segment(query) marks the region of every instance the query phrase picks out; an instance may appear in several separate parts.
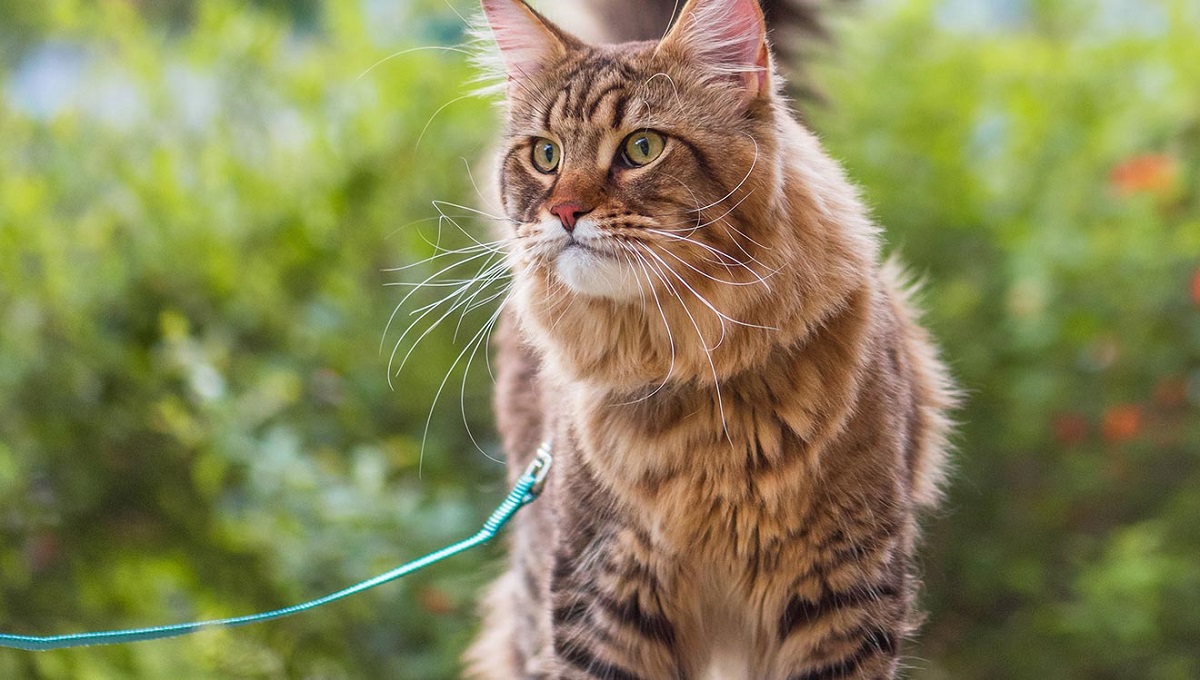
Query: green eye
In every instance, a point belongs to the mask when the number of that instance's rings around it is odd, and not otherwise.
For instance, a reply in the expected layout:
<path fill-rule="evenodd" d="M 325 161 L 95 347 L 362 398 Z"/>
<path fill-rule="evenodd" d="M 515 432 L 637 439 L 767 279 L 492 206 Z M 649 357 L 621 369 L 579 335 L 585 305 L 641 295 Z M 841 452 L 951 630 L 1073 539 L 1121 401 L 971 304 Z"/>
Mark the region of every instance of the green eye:
<path fill-rule="evenodd" d="M 557 168 L 561 159 L 561 153 L 557 144 L 553 141 L 546 138 L 538 138 L 534 140 L 532 147 L 532 161 L 534 165 L 540 172 L 547 173 L 553 173 Z"/>
<path fill-rule="evenodd" d="M 621 160 L 630 167 L 640 167 L 648 164 L 660 156 L 665 146 L 666 138 L 660 133 L 649 130 L 642 130 L 629 135 L 622 144 Z"/>

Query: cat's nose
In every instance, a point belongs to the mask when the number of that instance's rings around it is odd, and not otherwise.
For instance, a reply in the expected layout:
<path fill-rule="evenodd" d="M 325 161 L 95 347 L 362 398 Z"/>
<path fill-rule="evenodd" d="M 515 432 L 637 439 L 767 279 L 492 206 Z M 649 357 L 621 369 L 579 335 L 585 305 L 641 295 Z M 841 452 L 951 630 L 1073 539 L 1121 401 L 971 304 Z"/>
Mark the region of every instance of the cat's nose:
<path fill-rule="evenodd" d="M 590 212 L 593 208 L 587 207 L 576 201 L 569 201 L 557 204 L 550 208 L 550 212 L 558 217 L 564 229 L 569 233 L 573 232 L 577 219 L 581 216 Z"/>

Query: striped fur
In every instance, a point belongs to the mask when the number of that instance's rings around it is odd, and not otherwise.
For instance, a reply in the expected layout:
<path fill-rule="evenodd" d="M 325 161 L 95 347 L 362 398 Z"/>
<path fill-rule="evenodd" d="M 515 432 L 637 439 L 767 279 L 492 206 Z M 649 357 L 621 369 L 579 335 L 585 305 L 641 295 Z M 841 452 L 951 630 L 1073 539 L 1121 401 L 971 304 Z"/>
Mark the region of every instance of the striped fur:
<path fill-rule="evenodd" d="M 744 48 L 765 37 L 754 0 L 692 0 L 683 11 L 702 12 L 718 4 L 744 20 L 741 35 L 725 35 L 750 62 L 762 53 L 766 69 L 749 62 L 741 72 L 704 56 L 705 31 L 677 27 L 663 41 L 590 46 L 554 28 L 537 34 L 544 57 L 534 73 L 509 75 L 506 135 L 497 165 L 502 203 L 511 223 L 508 251 L 515 286 L 498 337 L 497 416 L 514 478 L 540 440 L 551 438 L 557 460 L 543 498 L 517 518 L 510 538 L 510 568 L 487 593 L 482 633 L 468 655 L 468 676 L 476 678 L 538 678 L 823 680 L 896 677 L 905 640 L 916 629 L 914 556 L 917 512 L 938 503 L 953 389 L 932 345 L 919 325 L 897 265 L 880 262 L 877 230 L 840 169 L 785 108 L 768 53 Z M 626 135 L 644 129 L 658 130 L 669 139 L 660 159 L 631 169 L 614 160 Z M 563 161 L 553 173 L 540 172 L 530 163 L 534 140 L 544 136 L 560 144 Z M 587 207 L 569 236 L 548 209 L 566 199 Z M 497 14 L 499 0 L 484 0 L 493 24 L 526 14 Z"/>

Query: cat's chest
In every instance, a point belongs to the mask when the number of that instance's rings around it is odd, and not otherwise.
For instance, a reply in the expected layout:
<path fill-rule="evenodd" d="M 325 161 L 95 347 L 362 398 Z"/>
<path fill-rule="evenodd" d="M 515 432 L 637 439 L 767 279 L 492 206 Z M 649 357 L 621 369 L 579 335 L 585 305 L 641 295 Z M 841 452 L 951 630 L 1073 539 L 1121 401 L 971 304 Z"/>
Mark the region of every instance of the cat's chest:
<path fill-rule="evenodd" d="M 775 654 L 772 633 L 761 599 L 763 584 L 747 580 L 746 574 L 730 572 L 727 567 L 695 563 L 685 569 L 687 586 L 674 594 L 680 623 L 681 657 L 686 660 L 687 677 L 708 680 L 736 678 L 772 678 Z"/>
<path fill-rule="evenodd" d="M 778 424 L 751 414 L 733 413 L 741 418 L 732 436 L 712 432 L 705 423 L 692 423 L 689 418 L 715 415 L 678 413 L 653 425 L 627 420 L 598 418 L 571 432 L 581 462 L 593 470 L 585 479 L 605 487 L 605 504 L 615 510 L 596 527 L 598 553 L 589 562 L 629 559 L 629 574 L 648 569 L 654 576 L 642 597 L 654 597 L 677 627 L 680 657 L 688 678 L 772 678 L 778 644 L 775 624 L 785 604 L 776 600 L 787 588 L 790 568 L 804 565 L 809 558 L 803 526 L 814 494 L 805 491 L 806 480 L 802 460 L 802 442 Z M 614 536 L 604 531 L 615 526 L 623 527 Z"/>
<path fill-rule="evenodd" d="M 641 525 L 664 549 L 686 551 L 729 569 L 768 567 L 779 559 L 779 549 L 802 520 L 809 481 L 806 444 L 797 433 L 762 407 L 747 408 L 729 400 L 724 404 L 699 401 L 653 408 L 596 408 L 574 428 L 580 456 L 593 471 L 598 482 L 606 486 L 633 521 Z"/>

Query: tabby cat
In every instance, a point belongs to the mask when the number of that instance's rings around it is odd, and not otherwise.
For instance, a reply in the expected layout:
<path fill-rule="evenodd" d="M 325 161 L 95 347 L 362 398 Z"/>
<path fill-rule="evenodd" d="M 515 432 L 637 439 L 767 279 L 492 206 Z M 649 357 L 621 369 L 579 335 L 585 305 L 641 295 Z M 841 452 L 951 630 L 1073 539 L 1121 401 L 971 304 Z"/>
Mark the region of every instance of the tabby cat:
<path fill-rule="evenodd" d="M 523 471 L 540 441 L 550 441 L 555 460 L 544 495 L 514 520 L 510 568 L 488 591 L 481 635 L 468 654 L 468 676 L 477 678 L 772 679 L 892 678 L 899 670 L 903 640 L 914 631 L 916 513 L 938 502 L 954 390 L 931 342 L 917 323 L 897 266 L 881 262 L 878 230 L 841 171 L 787 108 L 757 0 L 689 0 L 662 40 L 597 45 L 582 42 L 518 0 L 483 0 L 484 15 L 504 62 L 508 121 L 498 164 L 499 190 L 508 224 L 507 256 L 513 277 L 509 317 L 498 335 L 498 421 L 513 478 Z"/>

